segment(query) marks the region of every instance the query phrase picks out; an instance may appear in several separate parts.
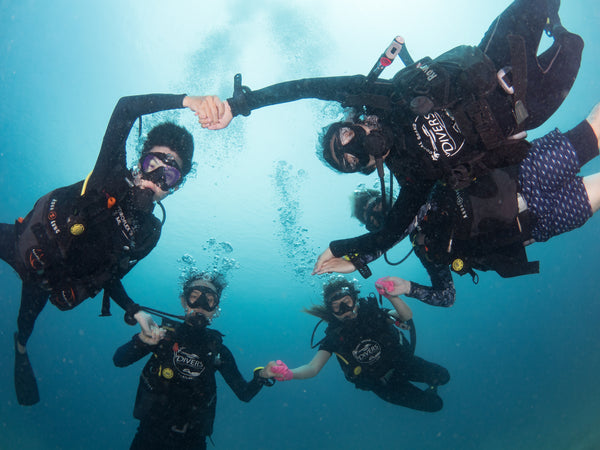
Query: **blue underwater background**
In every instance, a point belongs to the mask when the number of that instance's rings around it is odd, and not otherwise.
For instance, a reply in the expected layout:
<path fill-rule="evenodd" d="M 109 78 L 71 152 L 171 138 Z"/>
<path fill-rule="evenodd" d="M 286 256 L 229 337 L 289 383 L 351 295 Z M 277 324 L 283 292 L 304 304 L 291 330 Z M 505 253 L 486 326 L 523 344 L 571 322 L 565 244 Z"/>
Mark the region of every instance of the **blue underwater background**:
<path fill-rule="evenodd" d="M 37 198 L 50 190 L 82 179 L 93 167 L 112 109 L 121 96 L 156 92 L 231 95 L 234 73 L 242 72 L 244 84 L 254 89 L 289 79 L 367 72 L 395 35 L 402 34 L 413 57 L 435 56 L 459 44 L 477 44 L 492 21 L 510 1 L 431 0 L 426 2 L 318 0 L 148 1 L 0 0 L 0 222 L 10 222 L 27 213 Z M 483 272 L 476 287 L 469 277 L 455 278 L 459 298 L 451 309 L 435 308 L 408 298 L 418 331 L 417 355 L 447 367 L 453 379 L 439 391 L 446 405 L 440 413 L 429 414 L 391 405 L 347 383 L 333 358 L 316 379 L 278 384 L 261 392 L 250 404 L 240 403 L 219 376 L 219 400 L 213 438 L 217 449 L 551 449 L 600 449 L 600 342 L 599 216 L 580 229 L 529 248 L 530 258 L 541 260 L 541 274 L 506 280 Z M 180 314 L 178 276 L 191 266 L 227 269 L 229 283 L 215 327 L 223 332 L 243 374 L 249 379 L 253 367 L 281 358 L 293 367 L 309 361 L 315 352 L 308 346 L 315 319 L 300 311 L 318 300 L 323 279 L 309 275 L 315 259 L 332 240 L 365 232 L 350 215 L 349 196 L 358 184 L 373 185 L 376 177 L 333 174 L 314 155 L 318 130 L 343 113 L 336 104 L 307 100 L 254 111 L 250 118 L 237 117 L 227 129 L 215 133 L 200 129 L 188 109 L 144 119 L 145 128 L 165 118 L 179 121 L 195 133 L 197 173 L 165 203 L 168 215 L 159 246 L 123 280 L 130 295 L 142 304 Z M 20 280 L 7 264 L 0 263 L 0 373 L 0 449 L 127 449 L 138 426 L 131 413 L 142 362 L 121 370 L 112 366 L 112 353 L 138 330 L 123 323 L 121 310 L 113 304 L 113 317 L 99 318 L 100 296 L 67 313 L 48 305 L 39 318 L 28 347 L 43 401 L 30 409 L 17 405 L 13 387 L 13 341 L 20 294 Z M 572 91 L 557 113 L 529 137 L 538 137 L 556 127 L 566 131 L 580 122 L 600 99 L 600 7 L 592 0 L 563 0 L 561 11 L 563 24 L 586 40 L 581 71 Z M 415 256 L 397 268 L 378 261 L 369 280 L 360 280 L 363 294 L 372 291 L 375 279 L 392 274 L 423 283 L 428 277 Z M 410 249 L 407 241 L 390 253 L 396 260 Z M 597 159 L 584 168 L 585 175 L 600 170 Z M 399 60 L 381 76 L 390 78 L 401 66 Z M 132 132 L 131 148 L 134 152 L 138 135 Z"/>

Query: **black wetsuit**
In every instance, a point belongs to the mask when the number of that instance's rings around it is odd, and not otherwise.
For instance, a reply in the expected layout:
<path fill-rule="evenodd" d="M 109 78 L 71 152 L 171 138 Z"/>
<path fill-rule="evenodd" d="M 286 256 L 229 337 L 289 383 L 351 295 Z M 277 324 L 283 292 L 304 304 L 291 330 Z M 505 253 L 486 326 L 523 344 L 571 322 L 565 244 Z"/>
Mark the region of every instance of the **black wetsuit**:
<path fill-rule="evenodd" d="M 270 105 L 308 98 L 338 101 L 344 106 L 352 107 L 380 117 L 383 126 L 388 126 L 394 133 L 393 147 L 385 162 L 401 186 L 401 191 L 382 230 L 355 238 L 335 241 L 330 244 L 330 248 L 336 257 L 388 249 L 405 236 L 404 232 L 421 205 L 425 203 L 430 190 L 437 180 L 442 179 L 448 167 L 481 152 L 480 145 L 466 139 L 466 134 L 473 135 L 473 130 L 460 130 L 454 117 L 457 112 L 450 103 L 447 109 L 438 109 L 424 116 L 416 116 L 404 101 L 400 101 L 395 80 L 381 80 L 366 84 L 364 76 L 358 76 L 306 79 L 277 84 L 257 91 L 244 91 L 242 95 L 228 99 L 234 115 L 249 114 L 251 110 Z M 511 55 L 507 35 L 519 35 L 523 37 L 526 51 L 527 87 L 524 99 L 529 116 L 521 125 L 519 129 L 532 129 L 543 123 L 560 105 L 571 88 L 579 68 L 583 43 L 579 36 L 566 32 L 557 36 L 553 45 L 538 57 L 536 53 L 547 17 L 547 0 L 517 0 L 494 21 L 478 47 L 490 59 L 497 70 L 511 65 Z M 510 97 L 498 85 L 487 97 L 502 133 L 507 137 L 517 130 Z"/>
<path fill-rule="evenodd" d="M 128 366 L 152 352 L 153 356 L 148 360 L 141 374 L 133 416 L 141 421 L 130 449 L 149 450 L 167 450 L 206 449 L 205 437 L 212 434 L 217 398 L 215 372 L 219 371 L 226 382 L 240 400 L 248 402 L 257 394 L 264 384 L 257 374 L 251 382 L 246 382 L 240 373 L 231 352 L 222 342 L 222 335 L 218 331 L 184 323 L 178 325 L 155 346 L 143 343 L 137 335 L 129 342 L 118 349 L 113 358 L 115 365 L 119 367 Z"/>
<path fill-rule="evenodd" d="M 442 400 L 432 388 L 421 390 L 410 381 L 426 383 L 433 387 L 445 384 L 451 379 L 448 370 L 436 364 L 431 363 L 413 355 L 406 343 L 402 343 L 399 332 L 391 322 L 387 313 L 378 306 L 376 299 L 359 299 L 359 308 L 355 319 L 343 322 L 336 321 L 329 324 L 326 330 L 326 338 L 321 342 L 320 349 L 336 355 L 341 368 L 347 380 L 353 383 L 357 388 L 372 391 L 387 402 L 414 409 L 431 412 L 440 410 L 443 406 Z"/>
<path fill-rule="evenodd" d="M 15 269 L 23 281 L 18 324 L 18 341 L 24 346 L 31 335 L 36 319 L 49 299 L 60 309 L 71 309 L 87 298 L 95 296 L 102 289 L 124 309 L 131 313 L 137 312 L 136 305 L 126 293 L 120 279 L 154 248 L 160 236 L 161 223 L 152 213 L 153 205 L 150 193 L 131 187 L 132 175 L 126 163 L 126 140 L 137 117 L 159 111 L 181 108 L 185 95 L 154 94 L 121 98 L 115 108 L 106 131 L 98 158 L 82 195 L 83 181 L 51 192 L 39 200 L 25 219 L 12 224 L 0 224 L 0 257 Z"/>
<path fill-rule="evenodd" d="M 517 167 L 496 170 L 463 191 L 454 191 L 442 185 L 436 185 L 422 211 L 426 211 L 411 234 L 416 254 L 427 271 L 433 285 L 425 286 L 411 281 L 411 290 L 407 295 L 435 306 L 451 306 L 455 300 L 455 291 L 450 267 L 460 274 L 471 273 L 471 269 L 497 271 L 501 276 L 508 277 L 538 272 L 538 262 L 528 262 L 524 244 L 532 240 L 540 242 L 583 225 L 593 214 L 582 178 L 577 175 L 582 166 L 598 155 L 598 140 L 589 122 L 583 121 L 578 126 L 563 134 L 556 130 L 533 142 L 529 156 Z M 518 213 L 517 191 L 528 206 L 524 212 Z"/>

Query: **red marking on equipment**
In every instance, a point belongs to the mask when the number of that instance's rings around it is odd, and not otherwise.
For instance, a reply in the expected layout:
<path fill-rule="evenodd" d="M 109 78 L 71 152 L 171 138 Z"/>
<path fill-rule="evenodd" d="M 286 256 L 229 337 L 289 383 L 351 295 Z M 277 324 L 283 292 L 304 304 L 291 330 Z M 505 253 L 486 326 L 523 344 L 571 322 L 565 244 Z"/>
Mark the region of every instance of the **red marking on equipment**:
<path fill-rule="evenodd" d="M 107 201 L 107 205 L 108 209 L 112 208 L 115 204 L 116 203 L 116 199 L 115 198 L 111 196 L 112 197 L 108 197 Z"/>
<path fill-rule="evenodd" d="M 392 62 L 389 58 L 385 57 L 381 57 L 379 62 L 380 62 L 381 65 L 385 67 L 389 66 Z"/>

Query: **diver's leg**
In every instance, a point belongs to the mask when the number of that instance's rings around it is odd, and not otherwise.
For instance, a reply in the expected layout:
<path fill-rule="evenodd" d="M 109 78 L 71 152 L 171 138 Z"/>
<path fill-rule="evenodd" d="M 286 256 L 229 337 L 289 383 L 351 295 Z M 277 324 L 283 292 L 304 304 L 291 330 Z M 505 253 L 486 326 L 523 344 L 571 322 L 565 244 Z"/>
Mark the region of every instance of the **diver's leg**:
<path fill-rule="evenodd" d="M 28 340 L 32 333 L 35 321 L 45 306 L 49 296 L 47 291 L 32 283 L 23 282 L 20 308 L 17 322 L 18 326 L 18 345 L 24 349 Z"/>
<path fill-rule="evenodd" d="M 511 61 L 510 49 L 506 37 L 511 34 L 522 36 L 525 41 L 528 54 L 535 57 L 542 34 L 547 21 L 548 11 L 548 0 L 517 0 L 510 5 L 494 20 L 478 46 L 495 63 L 497 70 L 509 65 Z"/>
<path fill-rule="evenodd" d="M 576 79 L 581 62 L 581 57 L 584 46 L 583 40 L 579 35 L 565 31 L 556 36 L 553 45 L 540 55 L 534 68 L 528 63 L 527 89 L 525 101 L 529 116 L 524 123 L 524 128 L 533 129 L 543 124 L 560 106 L 570 91 Z"/>
<path fill-rule="evenodd" d="M 401 371 L 406 378 L 412 381 L 423 382 L 433 386 L 445 385 L 450 379 L 450 375 L 447 369 L 437 364 L 429 362 L 417 356 L 413 356 L 409 362 L 403 366 Z"/>
<path fill-rule="evenodd" d="M 386 385 L 380 385 L 372 389 L 376 395 L 387 402 L 397 405 L 417 410 L 429 412 L 435 412 L 441 410 L 443 406 L 443 401 L 434 388 L 429 388 L 423 391 L 408 381 L 400 376 L 393 376 Z"/>
<path fill-rule="evenodd" d="M 0 223 L 0 258 L 6 262 L 13 267 L 16 271 L 16 259 L 15 248 L 16 234 L 15 225 L 13 224 Z"/>
<path fill-rule="evenodd" d="M 585 121 L 565 134 L 556 130 L 534 141 L 528 155 L 519 166 L 519 181 L 522 196 L 537 219 L 535 226 L 532 231 L 532 237 L 540 243 L 556 235 L 561 234 L 582 226 L 592 215 L 597 204 L 597 184 L 595 178 L 588 178 L 587 183 L 578 174 L 581 166 L 598 154 L 598 141 L 592 127 Z"/>
<path fill-rule="evenodd" d="M 600 209 L 600 173 L 596 173 L 589 176 L 583 177 L 583 182 L 593 214 Z"/>
<path fill-rule="evenodd" d="M 15 357 L 14 374 L 15 390 L 19 404 L 24 405 L 32 405 L 39 402 L 39 394 L 36 379 L 27 354 L 25 346 L 32 332 L 35 320 L 47 302 L 48 293 L 40 288 L 30 283 L 25 282 L 23 283 L 21 303 L 18 320 L 18 332 L 14 334 L 15 348 Z"/>

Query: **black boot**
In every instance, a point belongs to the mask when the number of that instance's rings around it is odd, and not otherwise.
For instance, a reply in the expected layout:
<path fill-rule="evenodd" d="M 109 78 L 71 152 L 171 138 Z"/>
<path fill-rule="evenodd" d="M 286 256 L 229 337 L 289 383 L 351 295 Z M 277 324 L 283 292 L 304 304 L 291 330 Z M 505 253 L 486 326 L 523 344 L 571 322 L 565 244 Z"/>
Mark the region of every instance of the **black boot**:
<path fill-rule="evenodd" d="M 40 399 L 36 379 L 28 357 L 27 353 L 20 353 L 17 344 L 17 339 L 18 333 L 14 333 L 15 351 L 15 362 L 14 373 L 15 387 L 18 403 L 22 405 L 29 406 L 38 403 Z"/>

